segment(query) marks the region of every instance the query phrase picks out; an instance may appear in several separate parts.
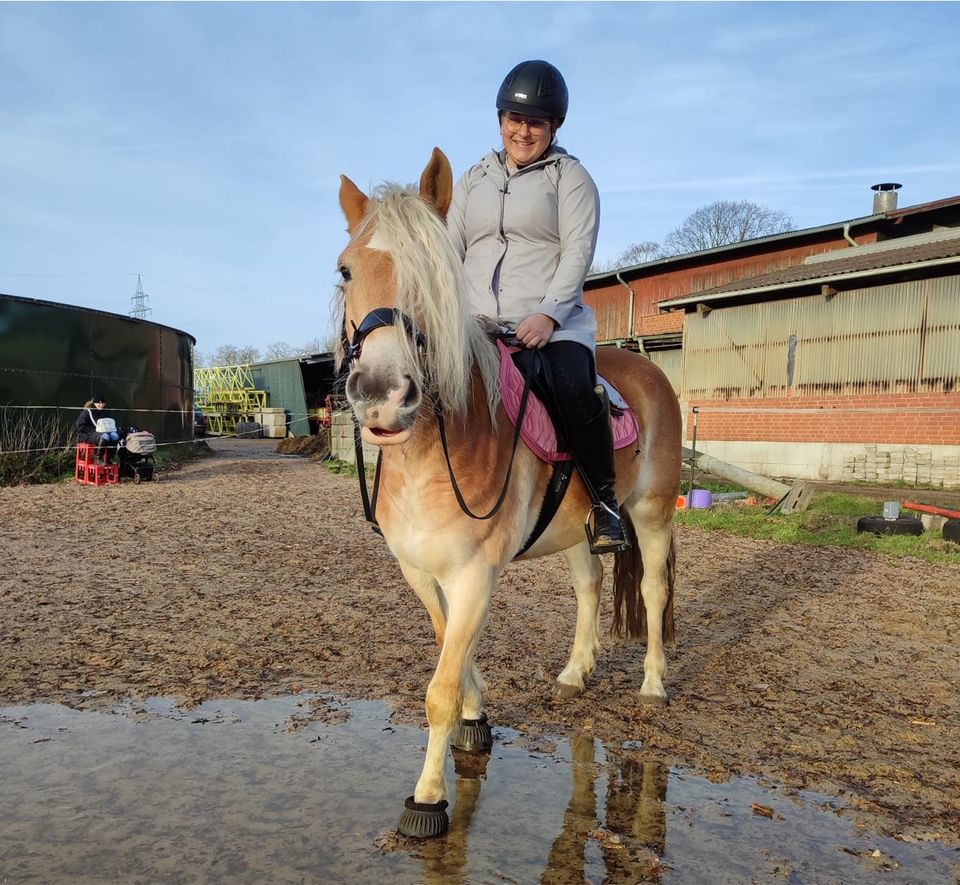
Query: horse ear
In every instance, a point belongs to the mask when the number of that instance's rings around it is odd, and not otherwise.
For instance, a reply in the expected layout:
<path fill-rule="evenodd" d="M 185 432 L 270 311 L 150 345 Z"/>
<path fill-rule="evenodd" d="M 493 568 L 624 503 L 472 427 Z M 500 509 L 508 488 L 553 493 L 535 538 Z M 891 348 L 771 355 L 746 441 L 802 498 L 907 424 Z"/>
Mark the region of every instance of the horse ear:
<path fill-rule="evenodd" d="M 368 201 L 368 197 L 346 176 L 340 175 L 341 183 L 339 194 L 339 202 L 348 223 L 348 232 L 353 233 L 363 218 Z"/>
<path fill-rule="evenodd" d="M 433 205 L 441 217 L 445 218 L 451 202 L 453 186 L 452 170 L 448 159 L 439 148 L 435 146 L 429 161 L 420 178 L 420 196 Z"/>

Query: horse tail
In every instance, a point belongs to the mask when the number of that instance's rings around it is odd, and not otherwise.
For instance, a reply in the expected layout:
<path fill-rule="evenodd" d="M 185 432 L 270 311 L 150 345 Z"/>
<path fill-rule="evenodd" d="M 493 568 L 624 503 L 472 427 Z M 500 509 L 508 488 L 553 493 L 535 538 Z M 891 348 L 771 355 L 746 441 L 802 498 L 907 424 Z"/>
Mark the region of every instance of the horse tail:
<path fill-rule="evenodd" d="M 614 553 L 613 577 L 614 603 L 611 633 L 615 638 L 638 639 L 646 636 L 646 614 L 640 589 L 644 571 L 643 561 L 633 520 L 625 509 L 621 509 L 621 517 L 626 537 L 630 544 L 629 549 Z"/>
<path fill-rule="evenodd" d="M 664 608 L 662 626 L 662 636 L 665 644 L 673 644 L 675 640 L 674 607 L 674 594 L 676 559 L 675 537 L 671 530 L 670 547 L 666 563 L 667 577 L 667 598 Z"/>
<path fill-rule="evenodd" d="M 628 513 L 622 509 L 621 514 L 626 535 L 631 544 L 630 549 L 615 553 L 613 573 L 614 609 L 611 633 L 614 637 L 624 639 L 642 639 L 646 638 L 647 622 L 646 611 L 641 592 L 641 583 L 644 572 L 644 565 L 634 523 Z M 664 643 L 673 643 L 675 639 L 674 608 L 675 562 L 676 557 L 674 536 L 671 532 L 670 546 L 666 562 L 667 596 L 662 615 L 662 636 Z"/>

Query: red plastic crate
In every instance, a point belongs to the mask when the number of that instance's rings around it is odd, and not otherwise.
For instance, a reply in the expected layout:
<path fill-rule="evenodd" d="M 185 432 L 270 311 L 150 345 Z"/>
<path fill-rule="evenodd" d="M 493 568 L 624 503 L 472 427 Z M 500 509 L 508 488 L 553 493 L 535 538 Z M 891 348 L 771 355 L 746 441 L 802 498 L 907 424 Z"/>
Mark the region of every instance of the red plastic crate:
<path fill-rule="evenodd" d="M 105 463 L 101 464 L 96 461 L 97 446 L 87 443 L 78 443 L 76 451 L 75 476 L 78 482 L 97 486 L 119 483 L 119 468 L 117 464 Z M 109 459 L 109 449 L 105 453 L 105 459 Z"/>

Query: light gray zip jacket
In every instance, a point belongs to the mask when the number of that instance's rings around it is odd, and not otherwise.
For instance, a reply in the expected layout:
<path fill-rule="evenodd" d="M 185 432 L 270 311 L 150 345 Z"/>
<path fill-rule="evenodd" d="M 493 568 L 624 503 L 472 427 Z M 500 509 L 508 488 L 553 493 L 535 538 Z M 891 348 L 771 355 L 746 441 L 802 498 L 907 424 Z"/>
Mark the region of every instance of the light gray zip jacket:
<path fill-rule="evenodd" d="M 599 197 L 595 183 L 577 159 L 555 144 L 544 159 L 509 174 L 501 152 L 493 150 L 464 174 L 456 184 L 447 218 L 448 232 L 464 263 L 472 313 L 498 320 L 513 327 L 534 312 L 552 317 L 559 325 L 551 340 L 573 340 L 593 350 L 597 325 L 592 309 L 582 301 L 583 285 L 594 255 L 599 225 Z"/>

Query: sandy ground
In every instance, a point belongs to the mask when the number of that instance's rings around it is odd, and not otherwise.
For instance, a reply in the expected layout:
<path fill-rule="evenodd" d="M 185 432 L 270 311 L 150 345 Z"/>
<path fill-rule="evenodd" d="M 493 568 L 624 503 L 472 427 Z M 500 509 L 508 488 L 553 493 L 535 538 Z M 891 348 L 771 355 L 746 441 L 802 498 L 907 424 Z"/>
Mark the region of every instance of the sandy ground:
<path fill-rule="evenodd" d="M 960 844 L 960 568 L 837 549 L 795 547 L 680 529 L 678 537 L 677 644 L 668 650 L 670 706 L 661 710 L 639 705 L 643 646 L 606 644 L 586 694 L 572 702 L 553 699 L 553 681 L 567 659 L 576 605 L 560 556 L 510 567 L 500 582 L 477 660 L 489 683 L 490 721 L 536 734 L 568 734 L 587 726 L 605 741 L 642 741 L 646 753 L 720 779 L 743 772 L 835 797 L 871 830 L 903 838 Z M 216 441 L 217 454 L 165 472 L 161 482 L 95 489 L 73 483 L 0 490 L 0 704 L 53 700 L 80 708 L 110 705 L 123 696 L 175 695 L 187 706 L 213 696 L 256 697 L 300 690 L 390 701 L 398 720 L 423 723 L 422 701 L 436 655 L 429 621 L 380 538 L 364 524 L 355 478 L 332 475 L 310 459 L 276 454 L 272 441 Z M 604 605 L 604 628 L 611 618 L 609 593 Z"/>

